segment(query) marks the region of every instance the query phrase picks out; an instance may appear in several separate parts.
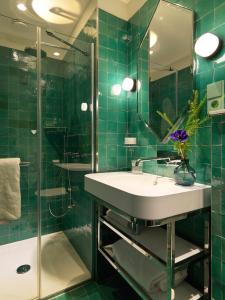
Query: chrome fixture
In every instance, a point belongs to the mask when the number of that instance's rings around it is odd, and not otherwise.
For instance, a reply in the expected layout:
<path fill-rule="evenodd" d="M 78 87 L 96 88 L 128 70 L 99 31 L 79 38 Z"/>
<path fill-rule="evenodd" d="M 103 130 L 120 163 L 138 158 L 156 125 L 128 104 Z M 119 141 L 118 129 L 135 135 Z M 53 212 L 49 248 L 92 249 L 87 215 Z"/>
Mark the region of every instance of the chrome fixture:
<path fill-rule="evenodd" d="M 132 163 L 132 173 L 134 173 L 138 174 L 142 173 L 142 163 L 145 161 L 165 161 L 167 163 L 171 161 L 171 158 L 169 157 L 150 157 L 146 158 L 140 158 L 136 160 L 133 160 Z"/>
<path fill-rule="evenodd" d="M 156 157 L 151 157 L 147 158 L 140 158 L 136 160 L 135 165 L 137 168 L 141 162 L 148 161 L 153 161 L 151 160 L 158 161 L 169 161 L 172 159 L 169 157 L 164 157 L 160 158 Z"/>

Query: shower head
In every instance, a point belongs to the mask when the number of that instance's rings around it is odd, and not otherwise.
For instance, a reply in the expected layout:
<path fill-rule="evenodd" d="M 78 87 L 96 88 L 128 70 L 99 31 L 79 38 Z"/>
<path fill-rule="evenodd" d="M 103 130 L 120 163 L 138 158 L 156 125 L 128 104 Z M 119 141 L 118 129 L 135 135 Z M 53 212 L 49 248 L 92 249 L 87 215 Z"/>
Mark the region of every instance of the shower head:
<path fill-rule="evenodd" d="M 37 49 L 35 48 L 30 47 L 26 47 L 24 50 L 25 53 L 31 56 L 37 57 Z M 47 53 L 43 50 L 41 50 L 41 58 L 45 58 L 47 57 Z"/>

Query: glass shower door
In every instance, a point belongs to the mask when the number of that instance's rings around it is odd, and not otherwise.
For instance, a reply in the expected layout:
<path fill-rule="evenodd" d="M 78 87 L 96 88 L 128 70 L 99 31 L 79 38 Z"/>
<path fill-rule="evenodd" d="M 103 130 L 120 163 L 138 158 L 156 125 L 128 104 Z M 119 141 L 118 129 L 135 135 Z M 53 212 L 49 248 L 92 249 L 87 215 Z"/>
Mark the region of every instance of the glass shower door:
<path fill-rule="evenodd" d="M 84 173 L 91 173 L 92 165 L 92 62 L 91 44 L 72 37 L 53 32 L 48 32 L 43 29 L 41 42 L 42 54 L 41 74 L 42 92 L 42 172 L 41 203 L 41 297 L 53 294 L 81 283 L 91 278 L 92 264 L 92 202 L 84 192 Z"/>
<path fill-rule="evenodd" d="M 0 265 L 1 269 L 0 276 L 0 299 L 9 300 L 30 300 L 38 297 L 38 242 L 37 235 L 38 237 L 37 182 L 37 72 L 36 68 L 37 64 L 36 49 L 36 27 L 20 21 L 6 17 L 0 15 L 0 176 L 1 180 L 0 187 Z"/>

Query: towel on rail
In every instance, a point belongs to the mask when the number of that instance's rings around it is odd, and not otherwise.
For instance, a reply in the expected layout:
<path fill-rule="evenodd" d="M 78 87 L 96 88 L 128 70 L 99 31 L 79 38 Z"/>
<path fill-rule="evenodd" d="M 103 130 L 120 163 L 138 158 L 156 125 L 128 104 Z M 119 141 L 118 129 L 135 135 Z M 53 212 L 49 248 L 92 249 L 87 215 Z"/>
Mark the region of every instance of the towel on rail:
<path fill-rule="evenodd" d="M 113 257 L 119 264 L 131 277 L 135 279 L 140 286 L 148 293 L 156 292 L 158 290 L 166 291 L 166 269 L 154 259 L 150 259 L 140 253 L 126 242 L 121 239 L 112 244 Z M 187 270 L 182 270 L 175 273 L 175 287 L 179 285 L 187 276 Z"/>
<path fill-rule="evenodd" d="M 15 220 L 21 217 L 21 204 L 20 181 L 20 158 L 2 158 L 0 161 L 0 222 L 3 223 L 9 221 Z"/>

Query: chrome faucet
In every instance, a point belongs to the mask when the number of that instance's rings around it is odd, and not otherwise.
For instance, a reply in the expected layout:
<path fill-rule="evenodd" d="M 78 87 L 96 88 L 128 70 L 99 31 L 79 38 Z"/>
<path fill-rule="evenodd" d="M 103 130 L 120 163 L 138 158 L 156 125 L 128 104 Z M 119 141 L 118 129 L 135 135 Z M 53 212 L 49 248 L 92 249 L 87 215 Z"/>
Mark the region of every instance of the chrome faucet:
<path fill-rule="evenodd" d="M 135 161 L 135 166 L 138 167 L 141 162 L 148 161 L 153 161 L 151 160 L 160 161 L 167 161 L 169 162 L 171 160 L 170 157 L 151 157 L 147 158 L 140 158 Z"/>
<path fill-rule="evenodd" d="M 166 161 L 167 163 L 172 159 L 169 157 L 149 157 L 147 158 L 140 158 L 134 161 L 132 161 L 132 172 L 137 174 L 138 173 L 142 173 L 142 169 L 140 169 L 140 166 L 142 162 L 147 161 Z"/>

